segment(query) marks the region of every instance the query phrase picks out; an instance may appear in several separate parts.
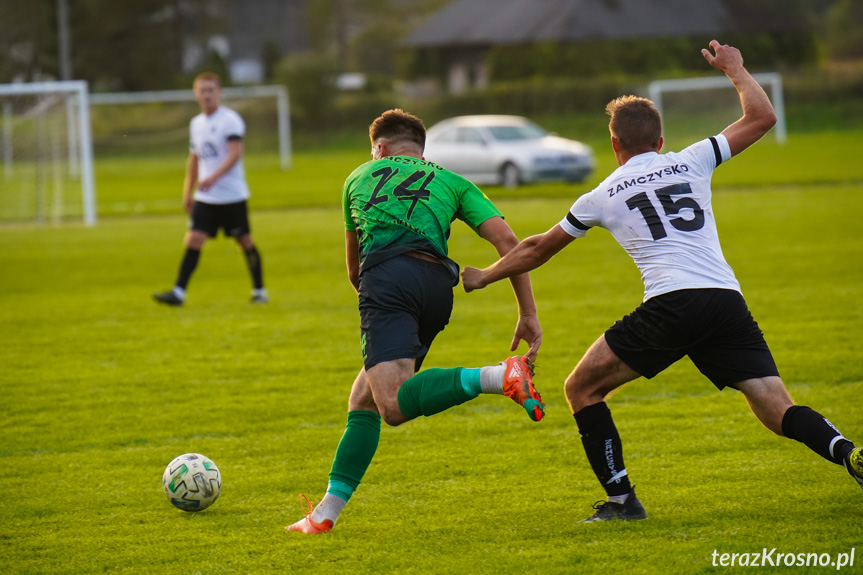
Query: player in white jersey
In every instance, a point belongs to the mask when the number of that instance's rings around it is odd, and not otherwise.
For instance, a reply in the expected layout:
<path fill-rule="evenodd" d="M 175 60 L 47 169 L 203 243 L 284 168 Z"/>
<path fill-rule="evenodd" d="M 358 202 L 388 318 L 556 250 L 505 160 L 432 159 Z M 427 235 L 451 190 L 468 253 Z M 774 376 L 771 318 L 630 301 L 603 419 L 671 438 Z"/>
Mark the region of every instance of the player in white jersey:
<path fill-rule="evenodd" d="M 240 115 L 232 109 L 220 105 L 221 89 L 219 77 L 211 73 L 203 73 L 196 78 L 193 85 L 194 95 L 202 111 L 190 121 L 190 153 L 188 157 L 183 199 L 185 209 L 191 217 L 191 226 L 185 237 L 185 252 L 173 290 L 154 294 L 155 301 L 169 305 L 180 306 L 184 303 L 187 284 L 199 261 L 201 249 L 208 238 L 215 238 L 220 230 L 234 238 L 244 253 L 252 280 L 251 303 L 267 303 L 268 297 L 264 287 L 261 257 L 251 237 L 247 204 L 249 190 L 246 183 L 242 159 L 245 125 Z"/>
<path fill-rule="evenodd" d="M 536 268 L 595 225 L 608 230 L 634 260 L 641 273 L 645 288 L 644 302 L 593 343 L 565 382 L 565 394 L 577 424 L 589 463 L 607 493 L 607 501 L 598 505 L 586 522 L 646 518 L 646 510 L 634 494 L 623 459 L 621 441 L 604 398 L 613 390 L 641 375 L 650 379 L 685 355 L 720 389 L 731 387 L 743 393 L 756 417 L 773 433 L 800 441 L 831 462 L 843 465 L 856 481 L 863 487 L 863 448 L 856 447 L 821 414 L 792 402 L 761 332 L 746 306 L 738 283 L 721 250 L 712 209 L 710 180 L 714 169 L 759 140 L 776 123 L 775 113 L 765 93 L 744 67 L 738 49 L 712 41 L 702 52 L 708 62 L 731 79 L 739 94 L 744 115 L 718 135 L 699 142 L 678 153 L 659 154 L 662 144 L 660 115 L 651 101 L 633 96 L 618 98 L 609 104 L 611 142 L 619 168 L 591 192 L 579 197 L 562 221 L 544 234 L 527 238 L 496 263 L 483 270 L 465 267 L 462 277 L 466 292 Z"/>

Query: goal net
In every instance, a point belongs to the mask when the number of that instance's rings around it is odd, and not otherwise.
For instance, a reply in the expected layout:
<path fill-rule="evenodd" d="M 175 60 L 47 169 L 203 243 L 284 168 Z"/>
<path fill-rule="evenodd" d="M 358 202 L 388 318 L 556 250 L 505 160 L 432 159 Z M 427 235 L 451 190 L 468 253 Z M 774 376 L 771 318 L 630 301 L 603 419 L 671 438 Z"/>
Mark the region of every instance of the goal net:
<path fill-rule="evenodd" d="M 189 122 L 200 110 L 191 89 L 179 90 L 90 94 L 95 152 L 100 166 L 100 211 L 105 214 L 152 213 L 165 213 L 177 210 L 185 160 L 189 152 Z M 291 168 L 292 158 L 288 92 L 284 86 L 270 86 L 224 87 L 220 103 L 235 110 L 242 116 L 247 128 L 243 141 L 243 161 L 248 176 Z"/>
<path fill-rule="evenodd" d="M 95 224 L 96 216 L 89 115 L 86 83 L 75 81 L 0 85 L 0 221 L 35 221 L 41 223 L 57 222 L 72 218 L 82 218 L 87 225 Z"/>
<path fill-rule="evenodd" d="M 663 115 L 664 151 L 677 151 L 690 144 L 720 132 L 741 117 L 742 112 L 738 94 L 730 80 L 724 76 L 704 77 L 653 81 L 648 86 L 648 95 Z M 772 131 L 777 143 L 783 144 L 787 138 L 781 76 L 777 73 L 753 74 L 769 96 L 779 119 Z"/>
<path fill-rule="evenodd" d="M 182 165 L 189 148 L 189 120 L 200 112 L 191 89 L 151 92 L 89 94 L 86 81 L 0 84 L 0 222 L 15 221 L 57 222 L 81 216 L 88 225 L 95 224 L 97 211 L 93 164 L 94 153 L 100 164 L 101 189 L 99 211 L 106 214 L 123 214 L 174 210 L 178 203 L 177 190 L 183 177 Z M 242 114 L 248 128 L 244 143 L 244 162 L 248 171 L 272 169 L 289 170 L 292 163 L 288 93 L 284 86 L 224 87 L 221 101 Z M 163 185 L 169 173 L 172 184 Z"/>
<path fill-rule="evenodd" d="M 176 147 L 177 143 L 188 149 L 188 129 L 191 118 L 200 112 L 192 90 L 169 90 L 163 91 L 91 94 L 90 101 L 93 111 L 98 151 L 108 155 L 153 155 L 165 151 L 165 146 Z M 221 102 L 240 113 L 248 127 L 248 134 L 244 141 L 244 154 L 270 155 L 284 171 L 291 168 L 292 159 L 288 92 L 284 86 L 223 87 Z"/>

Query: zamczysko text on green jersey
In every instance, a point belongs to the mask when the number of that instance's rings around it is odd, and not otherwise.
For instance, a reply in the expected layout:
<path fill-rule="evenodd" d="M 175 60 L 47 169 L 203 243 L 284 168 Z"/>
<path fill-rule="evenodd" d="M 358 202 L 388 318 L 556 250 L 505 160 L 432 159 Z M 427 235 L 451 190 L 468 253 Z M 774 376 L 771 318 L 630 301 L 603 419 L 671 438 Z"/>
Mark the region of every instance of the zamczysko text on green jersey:
<path fill-rule="evenodd" d="M 428 166 L 433 168 L 437 170 L 442 170 L 445 169 L 441 166 L 432 162 L 426 160 L 422 160 L 410 157 L 404 156 L 392 156 L 388 158 L 393 162 L 414 165 L 419 165 Z"/>

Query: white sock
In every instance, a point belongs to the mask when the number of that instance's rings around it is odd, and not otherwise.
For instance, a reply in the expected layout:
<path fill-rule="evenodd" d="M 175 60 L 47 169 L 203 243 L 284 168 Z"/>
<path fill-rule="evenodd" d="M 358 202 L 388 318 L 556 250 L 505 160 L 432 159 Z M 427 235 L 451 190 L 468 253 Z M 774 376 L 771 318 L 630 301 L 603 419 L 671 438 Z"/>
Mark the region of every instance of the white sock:
<path fill-rule="evenodd" d="M 175 296 L 176 295 L 180 300 L 184 300 L 185 298 L 186 293 L 185 289 L 178 286 L 175 286 L 172 290 Z"/>
<path fill-rule="evenodd" d="M 341 512 L 347 504 L 346 501 L 332 494 L 327 493 L 324 497 L 314 509 L 311 516 L 312 520 L 318 523 L 328 519 L 335 524 Z"/>
<path fill-rule="evenodd" d="M 503 394 L 503 383 L 506 370 L 506 363 L 495 366 L 490 366 L 482 367 L 480 373 L 481 392 L 485 394 Z"/>
<path fill-rule="evenodd" d="M 267 292 L 265 288 L 253 288 L 252 291 L 252 295 L 257 296 L 262 296 L 266 297 L 267 296 Z"/>
<path fill-rule="evenodd" d="M 627 494 L 615 496 L 608 496 L 607 499 L 609 502 L 621 504 L 625 503 L 630 494 L 628 492 Z"/>

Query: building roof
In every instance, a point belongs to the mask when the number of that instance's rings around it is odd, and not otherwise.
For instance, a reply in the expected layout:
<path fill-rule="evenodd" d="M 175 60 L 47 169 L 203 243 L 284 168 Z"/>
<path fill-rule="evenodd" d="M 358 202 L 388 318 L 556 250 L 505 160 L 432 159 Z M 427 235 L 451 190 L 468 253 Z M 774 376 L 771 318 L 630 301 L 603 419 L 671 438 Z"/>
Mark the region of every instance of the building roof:
<path fill-rule="evenodd" d="M 572 42 L 601 39 L 644 38 L 670 36 L 690 36 L 783 29 L 794 24 L 792 16 L 771 8 L 774 2 L 747 2 L 738 0 L 454 0 L 406 37 L 405 45 L 417 47 L 461 47 L 532 43 L 551 41 Z"/>
<path fill-rule="evenodd" d="M 308 45 L 305 29 L 305 0 L 235 0 L 229 4 L 230 9 L 227 15 L 227 22 L 231 43 L 231 59 L 261 58 L 264 41 L 272 41 L 282 55 L 307 49 Z"/>

